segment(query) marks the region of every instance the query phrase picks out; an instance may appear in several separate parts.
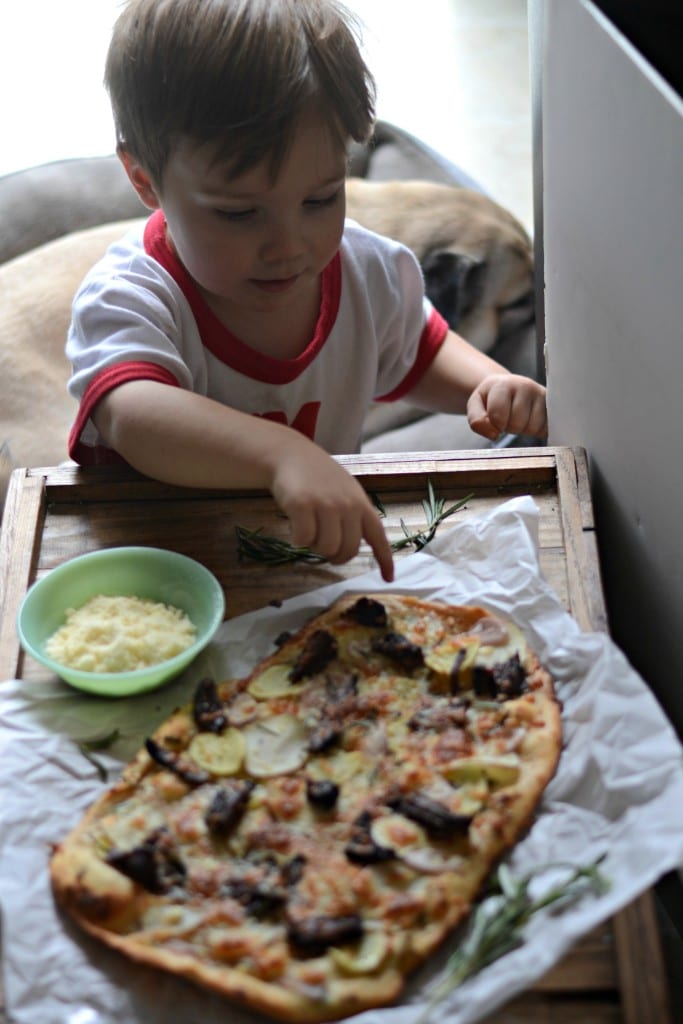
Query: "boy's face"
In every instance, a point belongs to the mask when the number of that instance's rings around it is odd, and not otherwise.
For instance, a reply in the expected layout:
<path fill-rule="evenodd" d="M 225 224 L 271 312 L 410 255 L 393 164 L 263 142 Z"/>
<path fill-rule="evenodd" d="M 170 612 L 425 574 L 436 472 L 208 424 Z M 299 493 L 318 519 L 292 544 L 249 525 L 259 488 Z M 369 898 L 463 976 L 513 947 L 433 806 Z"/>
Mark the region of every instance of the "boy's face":
<path fill-rule="evenodd" d="M 293 314 L 317 300 L 320 273 L 336 253 L 342 236 L 345 208 L 346 153 L 317 119 L 304 120 L 295 135 L 275 181 L 271 180 L 265 163 L 237 177 L 227 177 L 225 166 L 212 161 L 212 153 L 184 140 L 174 150 L 165 169 L 161 188 L 144 196 L 128 164 L 127 171 L 147 205 L 163 207 L 170 239 L 181 261 L 211 305 L 227 326 L 238 326 L 252 314 L 273 313 L 279 317 L 286 311 Z"/>

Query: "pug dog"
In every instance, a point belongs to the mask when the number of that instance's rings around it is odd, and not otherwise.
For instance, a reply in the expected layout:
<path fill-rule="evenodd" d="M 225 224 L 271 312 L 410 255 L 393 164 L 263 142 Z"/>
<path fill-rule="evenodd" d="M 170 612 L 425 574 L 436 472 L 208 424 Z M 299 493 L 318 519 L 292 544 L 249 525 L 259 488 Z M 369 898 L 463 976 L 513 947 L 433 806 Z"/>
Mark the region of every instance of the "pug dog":
<path fill-rule="evenodd" d="M 18 467 L 54 466 L 67 460 L 67 437 L 77 411 L 76 403 L 66 391 L 70 368 L 65 353 L 65 344 L 74 294 L 87 271 L 104 253 L 109 245 L 122 236 L 135 221 L 124 221 L 73 232 L 8 261 L 0 267 L 0 336 L 2 340 L 0 347 L 0 515 L 12 470 Z"/>
<path fill-rule="evenodd" d="M 347 181 L 347 215 L 368 229 L 400 241 L 413 251 L 421 265 L 427 295 L 451 327 L 479 349 L 487 353 L 514 372 L 539 378 L 535 326 L 534 270 L 532 242 L 524 227 L 511 213 L 484 194 L 466 187 L 422 180 L 378 180 L 350 176 Z M 435 450 L 442 448 L 473 448 L 481 445 L 481 440 L 470 430 L 464 417 L 429 415 L 403 401 L 374 404 L 366 415 L 362 440 L 362 451 Z"/>
<path fill-rule="evenodd" d="M 472 189 L 420 180 L 379 181 L 350 177 L 347 182 L 347 215 L 365 227 L 401 242 L 413 251 L 422 266 L 427 295 L 452 328 L 481 350 L 489 352 L 504 334 L 534 321 L 534 276 L 532 242 L 521 223 L 508 211 L 485 195 Z"/>

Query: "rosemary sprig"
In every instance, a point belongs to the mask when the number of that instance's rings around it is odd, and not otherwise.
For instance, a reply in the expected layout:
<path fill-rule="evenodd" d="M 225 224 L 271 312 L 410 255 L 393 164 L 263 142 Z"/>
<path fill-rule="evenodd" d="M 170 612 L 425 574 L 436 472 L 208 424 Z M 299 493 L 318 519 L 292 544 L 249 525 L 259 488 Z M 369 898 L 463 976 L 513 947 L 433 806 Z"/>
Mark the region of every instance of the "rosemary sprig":
<path fill-rule="evenodd" d="M 306 547 L 297 547 L 284 540 L 263 534 L 260 528 L 256 530 L 250 530 L 238 524 L 235 528 L 237 539 L 239 556 L 273 565 L 279 565 L 297 561 L 303 561 L 311 563 L 321 563 L 328 560 L 323 556 L 316 554 Z"/>
<path fill-rule="evenodd" d="M 95 737 L 90 739 L 77 741 L 77 745 L 80 752 L 96 769 L 102 781 L 106 781 L 108 776 L 107 770 L 100 760 L 96 757 L 94 752 L 107 749 L 119 738 L 120 732 L 117 727 L 109 733 L 100 737 Z"/>
<path fill-rule="evenodd" d="M 399 522 L 405 536 L 397 541 L 392 542 L 392 550 L 397 551 L 411 545 L 418 551 L 425 547 L 433 538 L 440 523 L 463 507 L 474 496 L 473 491 L 446 509 L 444 499 L 436 498 L 431 479 L 428 482 L 428 497 L 421 502 L 426 520 L 425 529 L 411 533 L 402 518 Z"/>
<path fill-rule="evenodd" d="M 272 565 L 280 565 L 300 561 L 319 564 L 328 561 L 325 557 L 315 553 L 306 547 L 298 547 L 285 540 L 264 534 L 260 528 L 252 531 L 238 524 L 235 528 L 239 556 Z M 401 518 L 400 523 L 404 536 L 391 544 L 392 551 L 399 551 L 411 545 L 418 551 L 425 547 L 433 538 L 440 523 L 463 507 L 474 495 L 470 493 L 449 507 L 445 507 L 445 500 L 436 497 L 431 480 L 428 480 L 428 497 L 421 502 L 427 523 L 422 529 L 411 532 Z M 378 495 L 372 494 L 372 499 L 381 516 L 387 515 Z"/>
<path fill-rule="evenodd" d="M 427 1006 L 414 1024 L 426 1024 L 437 1004 L 466 980 L 507 953 L 522 945 L 524 940 L 523 929 L 533 915 L 544 908 L 554 905 L 556 910 L 572 904 L 591 891 L 598 895 L 609 889 L 609 882 L 599 869 L 601 858 L 591 864 L 579 867 L 560 863 L 549 863 L 518 879 L 514 879 L 506 865 L 500 866 L 493 880 L 494 894 L 482 902 L 475 912 L 464 940 L 451 956 L 446 966 L 447 976 L 433 988 Z M 552 886 L 541 896 L 533 898 L 528 889 L 535 876 L 556 869 L 568 869 L 571 873 L 567 879 Z"/>

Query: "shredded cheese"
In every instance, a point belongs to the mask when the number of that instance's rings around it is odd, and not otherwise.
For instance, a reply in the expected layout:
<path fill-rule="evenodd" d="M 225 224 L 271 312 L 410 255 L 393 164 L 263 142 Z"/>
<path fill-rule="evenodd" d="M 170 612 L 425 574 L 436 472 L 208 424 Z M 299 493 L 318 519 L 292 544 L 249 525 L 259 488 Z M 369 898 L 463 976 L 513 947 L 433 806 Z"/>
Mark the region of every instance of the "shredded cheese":
<path fill-rule="evenodd" d="M 188 648 L 196 639 L 196 629 L 186 614 L 174 606 L 133 596 L 96 595 L 78 609 L 67 609 L 65 623 L 47 640 L 46 651 L 49 656 L 61 664 L 78 670 L 101 673 L 116 673 L 137 670 L 168 660 Z"/>

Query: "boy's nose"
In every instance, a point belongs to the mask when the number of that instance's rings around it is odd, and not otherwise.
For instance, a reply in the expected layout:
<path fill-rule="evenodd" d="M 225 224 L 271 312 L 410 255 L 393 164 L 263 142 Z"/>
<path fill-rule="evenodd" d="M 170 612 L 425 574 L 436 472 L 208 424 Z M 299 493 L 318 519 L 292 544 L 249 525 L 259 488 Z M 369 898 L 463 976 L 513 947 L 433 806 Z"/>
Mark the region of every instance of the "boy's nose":
<path fill-rule="evenodd" d="M 304 248 L 302 236 L 296 224 L 284 221 L 271 224 L 262 246 L 262 256 L 269 262 L 277 262 L 290 261 L 300 256 Z"/>

